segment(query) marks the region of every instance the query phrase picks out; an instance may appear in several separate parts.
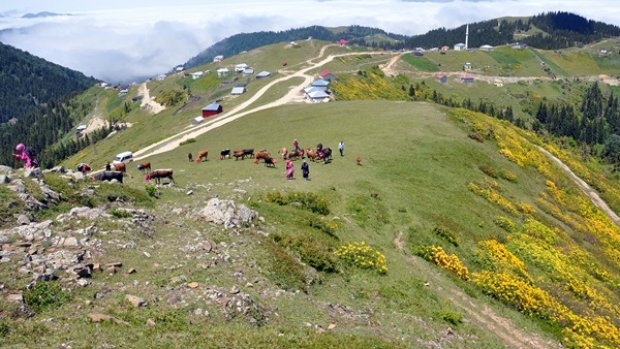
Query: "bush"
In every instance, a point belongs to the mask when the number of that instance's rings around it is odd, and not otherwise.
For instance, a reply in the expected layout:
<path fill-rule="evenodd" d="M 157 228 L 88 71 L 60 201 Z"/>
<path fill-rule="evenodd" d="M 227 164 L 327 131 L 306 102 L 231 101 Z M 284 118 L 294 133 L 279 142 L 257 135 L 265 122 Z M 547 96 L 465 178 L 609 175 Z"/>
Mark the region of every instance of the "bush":
<path fill-rule="evenodd" d="M 486 165 L 480 165 L 479 168 L 482 172 L 489 176 L 493 178 L 498 178 L 498 175 L 496 170 L 490 166 Z"/>
<path fill-rule="evenodd" d="M 383 254 L 375 250 L 363 241 L 359 243 L 350 243 L 342 246 L 335 251 L 335 255 L 340 258 L 343 262 L 356 267 L 364 269 L 371 269 L 376 271 L 381 274 L 386 274 L 388 270 L 385 257 Z"/>
<path fill-rule="evenodd" d="M 265 199 L 269 202 L 275 203 L 282 206 L 286 205 L 290 205 L 294 203 L 304 209 L 319 214 L 326 215 L 330 213 L 329 209 L 328 200 L 324 197 L 318 194 L 307 192 L 306 193 L 300 192 L 293 192 L 289 194 L 283 194 L 279 192 L 268 192 Z"/>
<path fill-rule="evenodd" d="M 500 178 L 502 178 L 511 182 L 517 182 L 517 176 L 513 172 L 506 170 L 500 170 L 499 174 L 498 172 Z"/>
<path fill-rule="evenodd" d="M 468 134 L 468 137 L 481 143 L 485 142 L 484 141 L 484 136 L 479 132 L 476 132 Z"/>
<path fill-rule="evenodd" d="M 194 138 L 190 138 L 184 141 L 179 143 L 179 146 L 181 146 L 194 143 L 196 142 L 196 139 Z"/>
<path fill-rule="evenodd" d="M 446 227 L 436 227 L 433 229 L 433 233 L 434 233 L 444 240 L 456 247 L 458 247 L 459 246 L 458 239 L 456 236 L 456 234 Z"/>
<path fill-rule="evenodd" d="M 131 213 L 126 210 L 122 209 L 111 209 L 109 212 L 111 215 L 119 219 L 128 218 L 132 216 Z"/>
<path fill-rule="evenodd" d="M 270 259 L 268 267 L 269 272 L 269 276 L 275 284 L 284 289 L 290 290 L 299 289 L 306 289 L 306 280 L 303 268 L 299 262 L 292 257 L 281 247 L 272 241 L 267 239 L 266 247 Z"/>
<path fill-rule="evenodd" d="M 452 272 L 456 275 L 463 280 L 469 280 L 469 273 L 467 267 L 466 268 L 456 254 L 449 255 L 444 251 L 442 247 L 434 245 L 435 246 L 427 246 L 420 248 L 417 252 L 418 255 L 427 260 L 437 265 L 441 268 Z"/>
<path fill-rule="evenodd" d="M 148 184 L 146 186 L 145 184 L 145 189 L 149 197 L 155 198 L 159 198 L 161 194 L 161 193 L 157 187 L 156 185 Z"/>
<path fill-rule="evenodd" d="M 273 236 L 274 241 L 285 247 L 289 248 L 297 252 L 300 256 L 301 260 L 317 270 L 318 271 L 329 272 L 333 272 L 337 271 L 337 260 L 329 247 L 318 239 L 311 236 L 305 235 L 298 236 L 282 235 L 277 234 Z"/>
<path fill-rule="evenodd" d="M 309 226 L 327 234 L 328 235 L 337 239 L 336 233 L 340 228 L 340 224 L 336 221 L 320 216 L 310 215 L 305 219 L 305 223 Z"/>
<path fill-rule="evenodd" d="M 463 322 L 463 318 L 462 314 L 454 312 L 447 310 L 441 310 L 434 313 L 434 316 L 446 322 L 455 326 L 459 325 Z"/>
<path fill-rule="evenodd" d="M 62 290 L 58 282 L 38 282 L 29 290 L 25 291 L 23 295 L 24 301 L 28 306 L 36 312 L 39 312 L 48 308 L 57 308 L 64 304 L 70 300 L 70 294 Z"/>
<path fill-rule="evenodd" d="M 504 216 L 499 216 L 494 221 L 496 225 L 503 229 L 507 232 L 512 233 L 516 231 L 516 224 L 510 219 Z"/>

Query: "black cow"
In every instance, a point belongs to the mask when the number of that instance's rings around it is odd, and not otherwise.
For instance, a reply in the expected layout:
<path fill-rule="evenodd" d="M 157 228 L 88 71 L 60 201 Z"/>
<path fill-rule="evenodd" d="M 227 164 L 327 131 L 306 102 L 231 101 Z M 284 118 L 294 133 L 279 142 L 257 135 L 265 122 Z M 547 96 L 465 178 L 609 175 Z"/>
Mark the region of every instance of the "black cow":
<path fill-rule="evenodd" d="M 94 180 L 107 181 L 111 181 L 115 179 L 119 182 L 123 184 L 123 177 L 124 173 L 119 171 L 103 171 L 90 176 Z"/>

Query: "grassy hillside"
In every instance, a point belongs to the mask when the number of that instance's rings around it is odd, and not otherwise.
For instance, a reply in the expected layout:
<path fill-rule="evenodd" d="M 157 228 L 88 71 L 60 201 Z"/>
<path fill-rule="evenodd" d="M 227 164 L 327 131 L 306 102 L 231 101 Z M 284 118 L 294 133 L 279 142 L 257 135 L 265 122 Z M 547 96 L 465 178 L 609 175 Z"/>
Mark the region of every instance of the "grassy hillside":
<path fill-rule="evenodd" d="M 155 167 L 175 169 L 176 188 L 160 188 L 162 194 L 154 210 L 159 219 L 150 235 L 96 235 L 108 245 L 102 261 L 120 260 L 139 271 L 135 274 L 95 274 L 90 287 L 71 290 L 72 301 L 53 310 L 43 311 L 34 318 L 8 323 L 8 343 L 18 347 L 53 346 L 66 341 L 76 346 L 88 345 L 88 338 L 96 335 L 100 342 L 118 346 L 127 337 L 139 347 L 195 346 L 206 341 L 220 347 L 252 346 L 257 347 L 426 347 L 425 343 L 440 342 L 444 348 L 467 348 L 472 341 L 480 348 L 516 347 L 534 341 L 542 348 L 554 348 L 553 340 L 574 348 L 588 348 L 587 343 L 617 347 L 619 263 L 615 250 L 620 233 L 533 144 L 543 144 L 536 136 L 480 114 L 441 108 L 426 103 L 362 101 L 280 107 L 259 113 L 221 127 L 176 150 L 149 159 Z M 274 170 L 247 160 L 211 160 L 198 164 L 186 162 L 186 154 L 208 149 L 212 154 L 223 148 L 264 148 L 274 153 L 283 146 L 290 147 L 294 137 L 306 148 L 320 143 L 335 148 L 339 139 L 346 142 L 345 157 L 335 156 L 331 164 L 310 163 L 311 181 L 302 181 L 296 160 L 296 180 L 286 181 L 281 161 Z M 215 194 L 249 203 L 266 221 L 247 231 L 226 231 L 191 217 Z M 223 307 L 204 298 L 209 289 L 229 290 L 234 286 L 249 294 L 258 307 L 251 321 L 241 315 L 227 321 Z M 386 258 L 387 273 L 358 268 L 336 255 L 338 248 L 363 241 Z M 190 247 L 208 238 L 217 241 L 232 259 L 204 270 L 204 254 Z M 109 313 L 128 324 L 94 324 L 84 320 L 85 312 L 75 306 L 91 299 L 86 311 Z M 153 300 L 146 308 L 131 309 L 122 300 L 125 294 L 135 294 Z M 125 186 L 142 190 L 143 178 L 133 168 Z M 315 194 L 304 201 L 314 206 L 287 203 L 287 196 Z M 26 336 L 33 330 L 56 334 L 62 327 L 63 336 Z M 321 206 L 325 199 L 329 213 L 304 209 Z M 114 246 L 133 240 L 136 248 L 122 249 Z M 170 305 L 167 300 L 176 293 L 184 302 Z M 493 326 L 489 317 L 508 326 L 506 331 Z M 16 275 L 2 264 L 0 272 L 9 278 Z M 571 154 L 549 147 L 572 162 Z M 145 327 L 146 319 L 155 319 L 155 328 Z M 53 314 L 57 322 L 39 322 Z M 101 291 L 107 296 L 92 300 Z M 19 277 L 9 287 L 20 285 Z M 360 155 L 361 167 L 353 159 Z M 180 207 L 182 214 L 170 213 Z M 153 257 L 144 258 L 143 250 Z"/>

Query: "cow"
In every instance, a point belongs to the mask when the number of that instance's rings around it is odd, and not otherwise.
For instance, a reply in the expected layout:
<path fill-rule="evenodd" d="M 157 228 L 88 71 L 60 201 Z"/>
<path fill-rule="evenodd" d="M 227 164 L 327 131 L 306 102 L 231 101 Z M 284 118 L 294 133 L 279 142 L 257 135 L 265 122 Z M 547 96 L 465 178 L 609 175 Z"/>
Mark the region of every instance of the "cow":
<path fill-rule="evenodd" d="M 207 160 L 208 155 L 208 151 L 200 151 L 197 156 L 195 160 L 195 163 L 199 163 L 203 161 L 203 158 L 206 162 L 208 159 Z"/>
<path fill-rule="evenodd" d="M 254 150 L 255 149 L 243 149 L 244 157 L 247 156 L 250 158 L 254 158 L 255 157 Z"/>
<path fill-rule="evenodd" d="M 222 160 L 226 157 L 230 157 L 230 149 L 223 149 L 222 151 L 221 149 L 220 156 L 220 160 Z"/>
<path fill-rule="evenodd" d="M 91 176 L 91 179 L 95 180 L 104 181 L 109 181 L 116 180 L 120 183 L 123 183 L 123 179 L 124 173 L 119 171 L 101 171 Z"/>
<path fill-rule="evenodd" d="M 236 161 L 237 160 L 240 158 L 243 160 L 245 158 L 245 154 L 243 150 L 238 150 L 233 152 L 233 158 L 234 156 Z"/>
<path fill-rule="evenodd" d="M 80 163 L 79 165 L 78 163 L 77 170 L 80 172 L 85 176 L 86 174 L 87 173 L 91 171 L 91 168 L 88 164 L 84 163 Z"/>
<path fill-rule="evenodd" d="M 149 162 L 144 162 L 138 165 L 137 166 L 137 170 L 141 171 L 142 172 L 150 172 L 151 170 L 151 163 Z"/>
<path fill-rule="evenodd" d="M 304 151 L 303 149 L 299 149 L 296 151 L 292 151 L 286 155 L 287 159 L 289 159 L 293 160 L 299 158 L 304 158 Z"/>
<path fill-rule="evenodd" d="M 310 148 L 307 148 L 306 150 L 306 154 L 310 160 L 314 161 L 318 158 L 318 154 Z"/>
<path fill-rule="evenodd" d="M 272 167 L 275 168 L 275 164 L 276 162 L 275 158 L 274 158 L 270 156 L 266 156 L 268 157 L 264 158 L 265 165 L 268 167 Z"/>
<path fill-rule="evenodd" d="M 173 170 L 171 169 L 157 169 L 145 175 L 145 181 L 149 182 L 154 179 L 155 179 L 156 184 L 160 184 L 161 178 L 169 178 L 171 182 L 174 182 L 173 175 Z"/>
<path fill-rule="evenodd" d="M 111 166 L 111 170 L 113 171 L 126 172 L 126 167 L 125 163 L 117 162 L 119 163 L 113 163 Z"/>
<path fill-rule="evenodd" d="M 332 152 L 331 148 L 327 147 L 325 148 L 320 149 L 322 150 L 317 151 L 317 154 L 319 159 L 324 161 L 324 163 L 329 163 L 331 160 L 332 156 Z"/>

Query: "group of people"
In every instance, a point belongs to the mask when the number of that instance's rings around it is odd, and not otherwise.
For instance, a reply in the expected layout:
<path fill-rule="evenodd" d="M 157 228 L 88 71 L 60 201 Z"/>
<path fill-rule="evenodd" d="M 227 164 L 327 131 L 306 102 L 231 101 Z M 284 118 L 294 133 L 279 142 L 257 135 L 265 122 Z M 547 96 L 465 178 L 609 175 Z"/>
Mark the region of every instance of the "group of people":
<path fill-rule="evenodd" d="M 293 162 L 290 159 L 285 162 L 285 175 L 288 181 L 294 179 L 294 171 L 295 171 Z M 309 178 L 310 169 L 309 171 L 309 165 L 307 161 L 303 160 L 301 167 L 302 175 L 305 181 L 311 180 Z M 339 143 L 338 148 L 341 156 L 344 156 L 345 145 L 342 139 Z M 296 152 L 300 150 L 299 142 L 296 138 L 293 143 L 293 147 Z"/>

